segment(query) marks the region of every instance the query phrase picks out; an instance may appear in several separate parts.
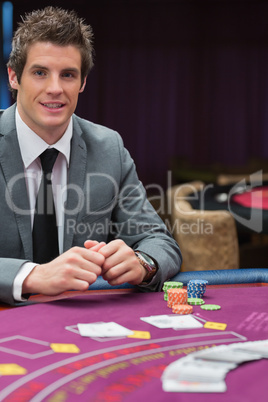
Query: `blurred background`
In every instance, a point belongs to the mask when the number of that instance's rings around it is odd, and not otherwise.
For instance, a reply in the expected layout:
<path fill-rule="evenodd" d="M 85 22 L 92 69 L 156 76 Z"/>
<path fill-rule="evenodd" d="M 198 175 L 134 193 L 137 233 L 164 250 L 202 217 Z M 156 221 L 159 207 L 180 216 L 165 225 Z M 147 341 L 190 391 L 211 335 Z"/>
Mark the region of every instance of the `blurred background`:
<path fill-rule="evenodd" d="M 81 94 L 76 112 L 80 116 L 118 131 L 136 163 L 138 174 L 146 189 L 150 200 L 165 222 L 170 221 L 171 231 L 183 250 L 185 270 L 200 269 L 224 269 L 243 267 L 268 267 L 268 208 L 261 211 L 262 216 L 261 229 L 245 231 L 250 226 L 256 226 L 251 216 L 251 209 L 242 207 L 247 213 L 242 230 L 238 220 L 220 212 L 215 215 L 202 211 L 198 219 L 199 206 L 186 204 L 187 209 L 196 208 L 193 223 L 187 221 L 193 215 L 185 213 L 178 217 L 174 195 L 179 184 L 195 181 L 214 186 L 227 184 L 231 186 L 243 178 L 259 170 L 268 175 L 268 1 L 254 0 L 63 0 L 52 1 L 15 0 L 1 3 L 1 19 L 0 107 L 6 109 L 12 102 L 7 86 L 6 64 L 13 32 L 24 13 L 50 5 L 76 10 L 81 17 L 92 26 L 95 36 L 95 65 L 88 78 L 85 92 Z M 220 196 L 225 196 L 225 201 L 217 201 L 214 192 L 207 202 L 208 209 L 228 210 L 226 199 L 229 190 L 219 188 Z M 197 234 L 192 230 L 186 234 L 180 229 L 184 224 L 190 228 L 198 226 Z M 213 236 L 209 239 L 202 228 L 211 224 Z M 166 200 L 166 190 L 174 186 L 169 195 L 170 199 Z M 263 196 L 267 199 L 268 187 L 264 187 Z M 164 197 L 164 209 L 161 203 Z"/>
<path fill-rule="evenodd" d="M 136 163 L 139 176 L 145 185 L 155 184 L 160 185 L 165 189 L 168 185 L 168 170 L 172 171 L 173 183 L 199 179 L 212 183 L 218 174 L 224 172 L 253 172 L 260 168 L 266 170 L 268 162 L 268 1 L 248 0 L 101 0 L 51 1 L 15 0 L 2 3 L 2 23 L 5 27 L 1 65 L 1 107 L 6 108 L 11 101 L 8 93 L 3 93 L 6 81 L 5 64 L 9 49 L 12 30 L 25 12 L 51 5 L 74 9 L 92 26 L 95 36 L 95 66 L 88 79 L 86 91 L 81 95 L 77 110 L 79 116 L 118 130 Z M 5 9 L 13 16 L 9 21 Z"/>

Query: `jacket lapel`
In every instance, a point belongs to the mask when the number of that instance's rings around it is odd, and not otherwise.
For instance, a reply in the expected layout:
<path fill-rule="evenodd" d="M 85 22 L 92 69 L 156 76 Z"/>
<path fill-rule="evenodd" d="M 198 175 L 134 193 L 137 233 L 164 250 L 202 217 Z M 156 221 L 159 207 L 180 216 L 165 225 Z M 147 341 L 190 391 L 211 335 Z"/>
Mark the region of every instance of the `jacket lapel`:
<path fill-rule="evenodd" d="M 3 123 L 0 128 L 0 149 L 0 162 L 7 185 L 7 196 L 15 215 L 26 259 L 32 260 L 32 239 L 29 235 L 31 232 L 31 226 L 30 209 L 24 173 L 24 169 L 19 147 L 15 125 L 15 107 L 13 106 L 5 111 L 1 120 Z"/>
<path fill-rule="evenodd" d="M 70 219 L 77 221 L 77 216 L 79 212 L 81 203 L 81 191 L 83 191 L 86 174 L 86 166 L 87 154 L 86 145 L 84 141 L 81 136 L 82 131 L 76 120 L 74 115 L 73 120 L 74 126 L 71 147 L 70 166 L 68 176 L 68 181 L 67 200 L 65 208 L 67 212 L 65 215 L 64 228 L 64 240 L 63 251 L 68 250 L 72 245 L 73 238 L 74 234 L 72 230 L 68 231 L 68 227 L 67 220 Z M 72 212 L 70 215 L 70 210 Z"/>

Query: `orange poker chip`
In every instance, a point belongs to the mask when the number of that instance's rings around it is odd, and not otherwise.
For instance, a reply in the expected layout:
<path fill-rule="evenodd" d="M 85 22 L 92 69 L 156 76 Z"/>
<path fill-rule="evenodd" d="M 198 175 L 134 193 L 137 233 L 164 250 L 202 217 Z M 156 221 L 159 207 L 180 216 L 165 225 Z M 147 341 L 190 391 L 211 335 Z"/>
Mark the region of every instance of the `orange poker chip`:
<path fill-rule="evenodd" d="M 174 307 L 172 306 L 179 304 L 176 302 L 172 303 L 168 303 L 167 306 L 170 308 Z"/>
<path fill-rule="evenodd" d="M 179 288 L 171 288 L 170 290 L 169 288 L 167 292 L 168 296 L 167 303 L 168 307 L 172 308 L 175 305 L 187 305 L 188 303 L 188 295 L 187 290 Z"/>
<path fill-rule="evenodd" d="M 181 315 L 191 314 L 193 310 L 193 306 L 189 305 L 174 305 L 172 308 L 172 312 L 176 314 L 183 314 Z"/>
<path fill-rule="evenodd" d="M 187 290 L 185 289 L 171 288 L 173 289 L 168 289 L 167 293 L 168 293 L 169 296 L 174 295 L 185 295 L 187 292 Z"/>
<path fill-rule="evenodd" d="M 172 306 L 177 304 L 180 305 L 187 305 L 187 301 L 183 300 L 175 300 L 173 301 L 168 301 L 168 306 Z"/>

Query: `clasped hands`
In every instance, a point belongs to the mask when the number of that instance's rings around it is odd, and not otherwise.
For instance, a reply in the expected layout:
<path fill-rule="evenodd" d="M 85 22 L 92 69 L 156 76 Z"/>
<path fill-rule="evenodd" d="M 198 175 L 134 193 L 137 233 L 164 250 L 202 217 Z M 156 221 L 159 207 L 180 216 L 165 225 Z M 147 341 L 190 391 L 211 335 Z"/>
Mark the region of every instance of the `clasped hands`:
<path fill-rule="evenodd" d="M 54 296 L 68 290 L 74 290 L 83 291 L 87 290 L 90 285 L 94 283 L 100 274 L 111 286 L 119 285 L 127 282 L 134 285 L 140 284 L 145 276 L 146 272 L 137 259 L 134 252 L 124 241 L 118 239 L 107 243 L 90 240 L 85 241 L 84 247 L 74 247 L 59 256 L 49 263 L 37 265 L 23 282 L 22 293 L 40 293 L 46 295 Z"/>

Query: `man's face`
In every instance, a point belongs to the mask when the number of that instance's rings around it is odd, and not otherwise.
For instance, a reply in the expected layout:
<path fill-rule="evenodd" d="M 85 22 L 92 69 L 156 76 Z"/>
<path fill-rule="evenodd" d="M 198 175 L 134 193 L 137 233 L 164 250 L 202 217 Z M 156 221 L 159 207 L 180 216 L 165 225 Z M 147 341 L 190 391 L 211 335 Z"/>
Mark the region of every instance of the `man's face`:
<path fill-rule="evenodd" d="M 81 89 L 81 56 L 79 50 L 74 46 L 70 45 L 62 47 L 48 42 L 38 42 L 31 45 L 28 50 L 27 59 L 19 85 L 15 72 L 11 69 L 8 70 L 10 84 L 12 88 L 17 89 L 17 104 L 18 110 L 22 119 L 31 129 L 48 143 L 53 144 L 62 136 L 68 125 L 71 116 L 75 110 L 77 103 L 79 93 L 84 90 L 86 79 Z"/>

